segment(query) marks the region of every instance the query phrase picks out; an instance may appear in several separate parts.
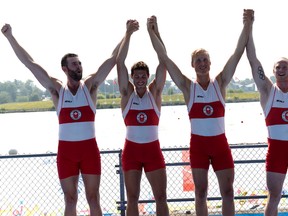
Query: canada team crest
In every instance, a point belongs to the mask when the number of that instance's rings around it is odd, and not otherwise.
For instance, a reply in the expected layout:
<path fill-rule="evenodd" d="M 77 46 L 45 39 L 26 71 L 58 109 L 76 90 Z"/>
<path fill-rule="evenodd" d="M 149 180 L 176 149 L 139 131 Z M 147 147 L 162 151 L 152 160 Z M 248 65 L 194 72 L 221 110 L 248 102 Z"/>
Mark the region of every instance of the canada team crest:
<path fill-rule="evenodd" d="M 144 112 L 140 112 L 139 114 L 138 112 L 136 119 L 137 117 L 137 121 L 141 124 L 145 123 L 146 122 L 148 117 L 147 116 Z"/>
<path fill-rule="evenodd" d="M 210 105 L 206 105 L 205 107 L 204 105 L 203 111 L 206 116 L 211 116 L 212 115 L 214 111 L 212 106 Z"/>
<path fill-rule="evenodd" d="M 81 113 L 79 110 L 72 110 L 70 113 L 70 117 L 74 120 L 79 120 L 80 119 L 82 114 Z"/>
<path fill-rule="evenodd" d="M 288 110 L 287 110 L 283 112 L 282 115 L 282 119 L 286 122 L 288 122 Z"/>

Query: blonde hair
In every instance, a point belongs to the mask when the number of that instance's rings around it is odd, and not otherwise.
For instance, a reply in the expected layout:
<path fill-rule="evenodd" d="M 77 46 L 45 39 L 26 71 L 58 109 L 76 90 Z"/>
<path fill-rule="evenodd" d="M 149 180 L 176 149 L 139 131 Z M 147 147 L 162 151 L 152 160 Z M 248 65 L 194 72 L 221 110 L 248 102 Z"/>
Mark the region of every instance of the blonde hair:
<path fill-rule="evenodd" d="M 283 61 L 287 63 L 288 65 L 288 58 L 284 57 L 279 57 L 281 58 L 278 58 L 275 62 L 273 67 L 275 68 L 275 65 L 280 62 Z"/>
<path fill-rule="evenodd" d="M 191 55 L 191 60 L 192 64 L 193 62 L 194 61 L 196 56 L 199 54 L 206 54 L 210 60 L 210 56 L 208 52 L 208 51 L 202 48 L 200 48 L 195 50 L 194 50 Z"/>

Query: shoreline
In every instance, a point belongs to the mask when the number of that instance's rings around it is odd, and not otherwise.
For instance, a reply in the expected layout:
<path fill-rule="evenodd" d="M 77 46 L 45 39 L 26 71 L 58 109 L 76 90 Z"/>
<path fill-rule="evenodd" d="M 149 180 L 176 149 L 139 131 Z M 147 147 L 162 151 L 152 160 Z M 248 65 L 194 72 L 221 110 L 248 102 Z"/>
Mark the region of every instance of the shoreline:
<path fill-rule="evenodd" d="M 42 107 L 34 108 L 23 108 L 7 109 L 0 106 L 0 114 L 13 113 L 35 112 L 42 112 L 51 111 L 55 111 L 55 109 L 52 103 L 51 101 L 52 107 L 46 107 L 40 108 Z M 117 102 L 116 104 L 115 102 L 103 103 L 103 98 L 101 102 L 100 100 L 98 104 L 97 102 L 97 108 L 95 109 L 109 109 L 120 108 L 120 104 Z M 250 98 L 237 99 L 233 98 L 235 99 L 228 99 L 224 102 L 227 103 L 232 103 L 251 102 L 256 102 L 260 100 L 256 99 L 248 99 Z M 172 106 L 185 105 L 185 104 L 184 100 L 181 100 L 177 101 L 166 101 L 162 102 L 162 106 Z M 21 102 L 17 105 L 20 106 Z"/>

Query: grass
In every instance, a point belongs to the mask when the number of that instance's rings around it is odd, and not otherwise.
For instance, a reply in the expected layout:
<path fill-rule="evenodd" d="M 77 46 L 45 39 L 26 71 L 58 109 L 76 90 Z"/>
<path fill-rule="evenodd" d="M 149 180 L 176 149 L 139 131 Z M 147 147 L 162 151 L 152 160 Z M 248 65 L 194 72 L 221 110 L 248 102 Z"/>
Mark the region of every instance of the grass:
<path fill-rule="evenodd" d="M 38 101 L 34 102 L 24 102 L 0 104 L 0 112 L 13 111 L 17 112 L 18 111 L 24 111 L 22 112 L 29 111 L 42 111 L 46 110 L 46 111 L 50 110 L 54 110 L 54 106 L 52 102 L 53 101 Z"/>
<path fill-rule="evenodd" d="M 55 110 L 54 106 L 52 102 L 53 101 L 37 101 L 35 102 L 26 102 L 12 103 L 0 104 L 0 113 L 13 112 L 21 112 L 42 111 L 48 111 Z M 242 102 L 259 101 L 259 93 L 257 92 L 246 92 L 242 93 L 227 93 L 226 96 L 226 101 L 227 103 L 232 102 Z M 162 98 L 162 104 L 165 105 L 184 105 L 184 99 L 183 94 L 176 94 L 172 95 L 163 95 Z M 109 99 L 98 99 L 97 103 L 97 107 L 98 109 L 105 108 L 118 108 L 120 105 L 120 98 L 111 98 Z"/>
<path fill-rule="evenodd" d="M 259 92 L 250 92 L 234 93 L 236 92 L 231 93 L 227 92 L 229 93 L 226 93 L 226 102 L 244 102 L 255 101 L 259 101 L 260 95 L 259 97 Z"/>

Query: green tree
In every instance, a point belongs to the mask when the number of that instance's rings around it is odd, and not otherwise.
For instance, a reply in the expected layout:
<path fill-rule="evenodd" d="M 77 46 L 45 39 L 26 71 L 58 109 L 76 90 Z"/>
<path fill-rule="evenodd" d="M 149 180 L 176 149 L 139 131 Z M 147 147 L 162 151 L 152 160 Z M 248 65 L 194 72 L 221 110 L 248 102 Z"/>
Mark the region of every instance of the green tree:
<path fill-rule="evenodd" d="M 174 93 L 174 88 L 170 87 L 169 89 L 168 87 L 168 95 L 173 95 Z"/>
<path fill-rule="evenodd" d="M 0 94 L 0 104 L 2 104 L 12 102 L 12 100 L 9 93 L 5 91 L 1 91 Z"/>

